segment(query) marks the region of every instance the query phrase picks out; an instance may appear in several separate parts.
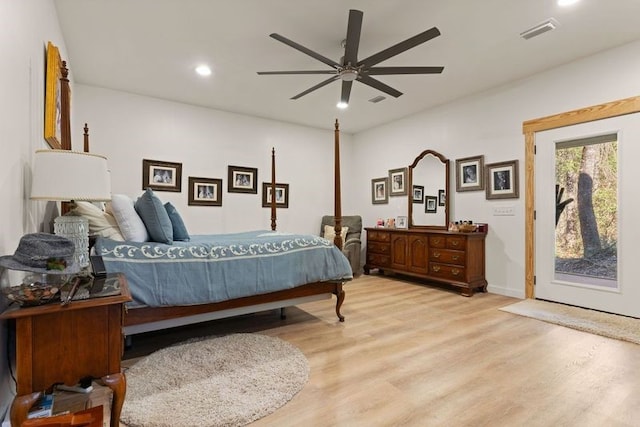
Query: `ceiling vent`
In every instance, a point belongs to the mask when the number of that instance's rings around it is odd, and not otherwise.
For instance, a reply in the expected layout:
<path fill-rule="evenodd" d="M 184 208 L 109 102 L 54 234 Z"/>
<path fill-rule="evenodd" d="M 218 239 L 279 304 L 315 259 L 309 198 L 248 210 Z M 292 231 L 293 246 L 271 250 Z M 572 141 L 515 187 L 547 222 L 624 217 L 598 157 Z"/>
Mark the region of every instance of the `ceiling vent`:
<path fill-rule="evenodd" d="M 559 24 L 558 21 L 553 18 L 549 18 L 549 19 L 519 34 L 523 39 L 527 40 L 557 28 Z"/>
<path fill-rule="evenodd" d="M 368 102 L 376 103 L 380 102 L 386 99 L 386 97 L 381 95 L 380 95 L 368 100 L 370 101 Z"/>

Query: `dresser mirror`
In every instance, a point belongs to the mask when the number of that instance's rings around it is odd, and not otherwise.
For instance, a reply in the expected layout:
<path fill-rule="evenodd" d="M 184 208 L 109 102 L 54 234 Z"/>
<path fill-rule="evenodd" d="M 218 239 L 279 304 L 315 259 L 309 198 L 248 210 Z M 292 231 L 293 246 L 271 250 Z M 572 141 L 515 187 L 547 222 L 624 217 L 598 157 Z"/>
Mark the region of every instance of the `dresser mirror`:
<path fill-rule="evenodd" d="M 409 187 L 408 208 L 409 228 L 416 228 L 447 229 L 449 221 L 449 160 L 439 153 L 432 150 L 424 150 L 408 168 L 408 183 Z"/>

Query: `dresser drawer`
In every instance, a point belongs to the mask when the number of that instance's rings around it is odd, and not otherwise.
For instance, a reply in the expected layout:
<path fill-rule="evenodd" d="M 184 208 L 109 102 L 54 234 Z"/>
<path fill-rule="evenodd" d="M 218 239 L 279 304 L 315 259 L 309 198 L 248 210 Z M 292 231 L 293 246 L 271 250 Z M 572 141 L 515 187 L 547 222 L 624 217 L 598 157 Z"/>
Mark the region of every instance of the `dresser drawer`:
<path fill-rule="evenodd" d="M 391 251 L 391 247 L 390 244 L 386 243 L 374 242 L 368 242 L 367 250 L 370 252 L 380 254 L 385 254 L 389 255 Z"/>
<path fill-rule="evenodd" d="M 374 267 L 376 266 L 385 267 L 389 266 L 390 265 L 390 261 L 391 259 L 389 255 L 384 255 L 373 253 L 371 253 L 367 252 L 367 265 Z"/>
<path fill-rule="evenodd" d="M 466 237 L 462 236 L 449 236 L 447 237 L 446 238 L 446 248 L 451 249 L 464 250 L 466 243 Z"/>
<path fill-rule="evenodd" d="M 432 276 L 440 278 L 447 279 L 455 281 L 465 281 L 465 271 L 464 267 L 443 264 L 431 262 L 429 265 L 429 272 Z"/>
<path fill-rule="evenodd" d="M 389 232 L 379 231 L 367 231 L 367 240 L 369 241 L 386 242 L 390 242 L 390 234 Z"/>
<path fill-rule="evenodd" d="M 446 236 L 436 235 L 434 236 L 429 236 L 429 246 L 432 248 L 445 248 L 446 246 Z"/>
<path fill-rule="evenodd" d="M 431 250 L 429 256 L 430 260 L 435 262 L 447 264 L 453 264 L 465 267 L 466 257 L 466 253 L 463 251 L 458 251 L 446 249 L 441 249 L 437 248 Z"/>

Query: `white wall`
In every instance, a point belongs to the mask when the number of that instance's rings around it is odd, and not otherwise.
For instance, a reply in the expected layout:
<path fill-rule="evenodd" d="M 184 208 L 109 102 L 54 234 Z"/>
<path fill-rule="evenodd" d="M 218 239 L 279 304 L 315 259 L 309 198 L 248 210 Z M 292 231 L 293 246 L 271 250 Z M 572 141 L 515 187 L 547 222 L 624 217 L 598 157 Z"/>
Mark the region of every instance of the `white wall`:
<path fill-rule="evenodd" d="M 406 198 L 393 196 L 388 205 L 372 205 L 370 199 L 370 182 L 372 178 L 386 176 L 388 170 L 411 164 L 417 155 L 426 149 L 436 150 L 452 160 L 451 171 L 451 219 L 489 223 L 489 231 L 486 244 L 486 272 L 490 292 L 524 298 L 525 285 L 524 228 L 524 139 L 522 133 L 523 121 L 624 98 L 640 95 L 640 42 L 636 42 L 564 66 L 503 87 L 432 109 L 399 121 L 354 135 L 354 192 L 365 226 L 374 226 L 377 218 L 387 218 L 406 214 Z M 520 163 L 520 199 L 486 201 L 484 191 L 455 193 L 455 159 L 483 154 L 487 163 L 517 159 Z M 493 216 L 493 209 L 498 206 L 514 206 L 515 216 Z M 640 156 L 640 143 L 635 149 Z"/>
<path fill-rule="evenodd" d="M 0 0 L 0 66 L 2 70 L 0 82 L 0 143 L 2 150 L 2 166 L 0 173 L 0 255 L 12 254 L 23 234 L 41 230 L 45 203 L 30 202 L 28 198 L 31 158 L 35 149 L 47 147 L 43 137 L 45 54 L 47 41 L 52 41 L 60 50 L 62 58 L 66 58 L 66 50 L 58 23 L 56 11 L 52 1 L 38 0 Z M 0 322 L 0 420 L 8 407 L 13 397 L 14 384 L 10 378 L 6 356 L 7 331 L 6 322 Z"/>
<path fill-rule="evenodd" d="M 182 163 L 182 192 L 155 192 L 164 201 L 170 201 L 177 207 L 191 234 L 207 234 L 270 228 L 270 209 L 262 207 L 261 183 L 271 181 L 271 148 L 276 147 L 276 181 L 289 184 L 289 209 L 278 209 L 278 230 L 318 234 L 322 215 L 333 214 L 334 131 L 325 131 L 193 106 L 78 84 L 73 87 L 73 115 L 76 123 L 88 123 L 90 130 L 90 152 L 107 155 L 112 178 L 112 192 L 137 197 L 142 193 L 142 159 L 148 159 Z M 223 182 L 222 207 L 188 206 L 188 176 L 211 178 L 221 178 Z M 258 168 L 258 194 L 227 193 L 228 165 Z M 350 163 L 350 135 L 341 134 L 342 161 L 345 166 Z M 342 178 L 345 188 L 343 214 L 357 211 L 356 207 L 350 201 L 348 179 Z M 347 176 L 348 169 L 343 167 Z"/>

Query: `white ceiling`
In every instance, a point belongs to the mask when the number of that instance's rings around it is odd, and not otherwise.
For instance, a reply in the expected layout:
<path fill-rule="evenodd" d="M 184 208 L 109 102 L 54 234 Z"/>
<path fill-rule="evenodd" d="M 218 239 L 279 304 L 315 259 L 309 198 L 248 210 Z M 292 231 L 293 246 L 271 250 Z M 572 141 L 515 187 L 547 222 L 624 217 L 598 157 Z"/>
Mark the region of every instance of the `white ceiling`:
<path fill-rule="evenodd" d="M 69 57 L 68 61 L 75 82 L 325 129 L 332 129 L 335 118 L 339 118 L 343 132 L 355 133 L 475 93 L 523 78 L 594 53 L 640 39 L 640 0 L 584 0 L 565 9 L 556 5 L 556 0 L 148 0 L 56 0 L 58 15 Z M 326 79 L 326 75 L 257 76 L 256 71 L 324 69 L 328 66 L 268 36 L 275 32 L 338 62 L 343 53 L 340 42 L 345 38 L 349 8 L 364 11 L 359 56 L 360 60 L 436 25 L 442 35 L 378 65 L 445 66 L 441 75 L 376 76 L 380 80 L 404 93 L 400 98 L 389 97 L 376 105 L 367 100 L 384 93 L 354 81 L 349 109 L 343 111 L 336 108 L 340 93 L 340 82 L 334 82 L 294 101 L 289 98 Z M 558 29 L 527 41 L 519 37 L 520 33 L 551 17 L 560 22 Z M 194 67 L 207 62 L 215 74 L 207 79 L 195 76 Z"/>

